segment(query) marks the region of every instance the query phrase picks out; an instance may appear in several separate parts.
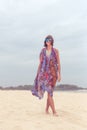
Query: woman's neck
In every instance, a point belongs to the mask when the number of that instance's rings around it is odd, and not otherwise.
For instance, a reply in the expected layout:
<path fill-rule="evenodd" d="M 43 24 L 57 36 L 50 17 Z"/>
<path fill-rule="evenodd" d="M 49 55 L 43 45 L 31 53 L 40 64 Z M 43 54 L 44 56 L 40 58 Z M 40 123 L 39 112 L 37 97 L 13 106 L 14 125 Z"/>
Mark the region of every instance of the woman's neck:
<path fill-rule="evenodd" d="M 47 46 L 47 48 L 46 48 L 48 51 L 52 49 L 52 46 Z"/>

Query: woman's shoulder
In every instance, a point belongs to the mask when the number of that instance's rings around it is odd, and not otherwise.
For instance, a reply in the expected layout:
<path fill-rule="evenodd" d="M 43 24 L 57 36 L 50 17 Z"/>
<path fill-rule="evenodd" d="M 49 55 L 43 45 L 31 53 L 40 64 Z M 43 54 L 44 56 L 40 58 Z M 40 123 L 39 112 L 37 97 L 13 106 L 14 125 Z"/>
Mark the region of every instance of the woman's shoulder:
<path fill-rule="evenodd" d="M 45 46 L 43 49 L 42 47 L 40 54 L 44 54 L 44 53 L 46 49 Z"/>
<path fill-rule="evenodd" d="M 56 48 L 53 48 L 56 54 L 57 53 L 58 55 L 59 51 L 57 48 Z"/>
<path fill-rule="evenodd" d="M 47 49 L 44 47 L 41 49 L 41 53 L 42 52 Z"/>

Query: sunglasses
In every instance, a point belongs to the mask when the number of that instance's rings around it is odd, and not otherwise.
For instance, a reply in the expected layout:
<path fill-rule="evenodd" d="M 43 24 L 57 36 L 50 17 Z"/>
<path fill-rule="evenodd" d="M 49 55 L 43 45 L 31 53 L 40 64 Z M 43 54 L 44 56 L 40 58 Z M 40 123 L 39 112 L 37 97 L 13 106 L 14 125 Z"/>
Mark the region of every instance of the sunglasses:
<path fill-rule="evenodd" d="M 53 39 L 48 39 L 48 38 L 44 41 L 47 42 L 51 42 L 52 40 Z"/>

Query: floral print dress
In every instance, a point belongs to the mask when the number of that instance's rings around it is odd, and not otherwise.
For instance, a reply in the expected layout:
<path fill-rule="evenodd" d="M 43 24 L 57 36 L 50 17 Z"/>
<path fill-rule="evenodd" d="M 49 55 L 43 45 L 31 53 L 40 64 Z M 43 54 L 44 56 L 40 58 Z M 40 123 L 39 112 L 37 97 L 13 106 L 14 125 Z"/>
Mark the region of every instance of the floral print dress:
<path fill-rule="evenodd" d="M 34 84 L 32 91 L 32 94 L 35 96 L 39 97 L 40 100 L 43 96 L 45 91 L 46 91 L 52 96 L 53 96 L 53 92 L 58 76 L 58 66 L 56 53 L 54 48 L 53 47 L 51 53 L 49 57 L 46 55 L 46 48 L 43 48 L 40 54 L 40 57 L 42 57 L 42 60 L 40 64 L 39 73 L 37 73 L 37 75 L 35 79 Z"/>

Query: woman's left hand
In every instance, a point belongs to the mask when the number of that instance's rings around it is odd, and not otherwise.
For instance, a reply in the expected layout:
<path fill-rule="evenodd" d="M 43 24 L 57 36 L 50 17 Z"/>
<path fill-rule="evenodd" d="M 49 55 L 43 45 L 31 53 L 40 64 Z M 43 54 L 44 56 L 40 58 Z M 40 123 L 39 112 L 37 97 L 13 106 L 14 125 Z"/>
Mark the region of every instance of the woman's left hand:
<path fill-rule="evenodd" d="M 62 81 L 61 80 L 61 75 L 58 71 L 58 82 Z"/>

